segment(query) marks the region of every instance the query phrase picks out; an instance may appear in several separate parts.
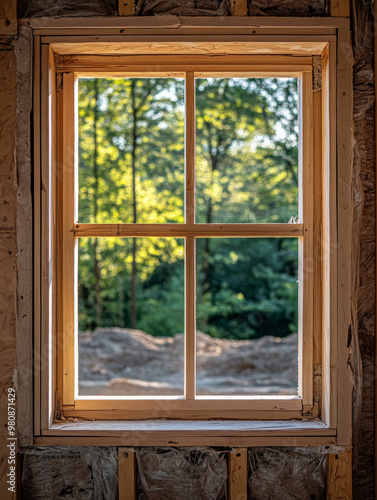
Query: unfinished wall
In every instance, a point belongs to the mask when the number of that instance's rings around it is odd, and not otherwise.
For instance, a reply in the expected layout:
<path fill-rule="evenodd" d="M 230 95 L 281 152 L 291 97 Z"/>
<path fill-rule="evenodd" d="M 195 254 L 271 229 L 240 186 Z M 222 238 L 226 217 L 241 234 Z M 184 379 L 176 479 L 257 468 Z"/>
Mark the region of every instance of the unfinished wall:
<path fill-rule="evenodd" d="M 2 2 L 0 6 L 1 21 L 0 26 L 0 155 L 0 333 L 0 443 L 1 447 L 0 462 L 0 492 L 7 491 L 7 474 L 9 470 L 7 460 L 8 450 L 7 445 L 8 431 L 7 427 L 8 403 L 8 388 L 17 387 L 16 360 L 16 321 L 17 299 L 17 240 L 16 233 L 17 199 L 16 144 L 16 128 L 17 124 L 16 107 L 16 69 L 15 38 L 17 31 L 16 4 L 11 2 Z"/>
<path fill-rule="evenodd" d="M 30 200 L 31 177 L 30 164 L 30 93 L 26 92 L 30 84 L 30 69 L 31 53 L 30 32 L 20 32 L 17 47 L 23 52 L 18 56 L 16 72 L 16 40 L 15 3 L 1 1 L 0 48 L 0 171 L 1 213 L 0 236 L 0 311 L 1 324 L 0 351 L 0 385 L 5 388 L 0 394 L 0 440 L 4 444 L 6 415 L 6 389 L 12 385 L 17 387 L 16 357 L 16 321 L 18 333 L 23 330 L 23 339 L 29 339 L 29 343 L 19 348 L 18 359 L 20 386 L 30 372 L 31 333 L 31 244 L 29 228 L 31 223 Z M 354 207 L 354 234 L 361 236 L 354 241 L 353 255 L 354 287 L 359 300 L 354 311 L 355 354 L 352 362 L 355 378 L 354 405 L 354 498 L 373 499 L 374 366 L 375 292 L 375 183 L 373 33 L 371 0 L 352 0 L 353 43 L 355 60 L 354 85 L 355 141 L 353 183 Z M 51 459 L 42 459 L 53 450 L 40 453 L 31 448 L 24 450 L 23 459 L 24 464 L 23 483 L 28 490 L 41 494 L 39 483 L 28 472 L 35 467 L 57 473 L 66 477 L 74 470 L 70 487 L 79 488 L 83 476 L 92 481 L 88 472 L 93 465 L 84 458 L 103 455 L 112 456 L 112 449 L 77 449 L 81 460 L 71 458 L 72 449 L 55 449 L 58 456 L 66 455 L 67 465 L 61 468 Z M 24 0 L 19 3 L 19 16 L 83 16 L 114 15 L 116 11 L 116 0 Z M 171 14 L 186 15 L 223 15 L 229 12 L 229 0 L 204 0 L 183 2 L 179 0 L 138 0 L 137 15 Z M 249 15 L 294 16 L 326 16 L 327 8 L 324 0 L 249 0 Z M 267 450 L 251 451 L 251 460 L 249 488 L 253 481 L 263 481 L 258 485 L 270 484 L 254 471 L 274 471 L 276 466 Z M 308 481 L 303 483 L 310 498 L 321 498 L 323 490 L 314 490 L 314 478 L 325 462 L 321 458 L 318 463 L 319 469 L 312 469 Z M 29 414 L 22 413 L 19 428 L 28 435 L 30 431 L 30 402 L 27 394 L 20 393 L 24 408 L 29 408 Z M 0 492 L 6 492 L 5 461 L 6 451 L 3 447 L 0 465 Z M 296 498 L 293 491 L 283 490 L 283 477 L 273 498 Z M 289 467 L 293 466 L 292 450 L 282 450 L 279 459 Z M 114 493 L 114 483 L 97 468 L 95 479 L 113 485 L 108 498 Z M 157 455 L 157 450 L 148 449 L 153 463 Z M 20 139 L 16 145 L 16 129 L 17 125 Z M 17 171 L 15 160 L 17 146 Z M 15 89 L 18 76 L 17 96 Z M 19 279 L 17 288 L 17 270 Z"/>
<path fill-rule="evenodd" d="M 359 235 L 354 241 L 353 268 L 356 272 L 355 287 L 359 283 L 357 294 L 357 307 L 354 311 L 357 316 L 356 340 L 355 344 L 359 349 L 355 351 L 354 360 L 355 381 L 353 403 L 354 407 L 353 424 L 353 440 L 354 444 L 353 457 L 353 485 L 355 498 L 373 498 L 374 425 L 374 415 L 375 407 L 374 396 L 375 374 L 374 364 L 375 306 L 375 285 L 376 281 L 375 268 L 376 237 L 375 230 L 376 225 L 375 156 L 374 115 L 375 92 L 374 87 L 373 46 L 373 4 L 371 0 L 352 0 L 351 5 L 352 35 L 354 54 L 354 135 L 355 139 L 353 183 L 354 215 L 354 234 Z"/>

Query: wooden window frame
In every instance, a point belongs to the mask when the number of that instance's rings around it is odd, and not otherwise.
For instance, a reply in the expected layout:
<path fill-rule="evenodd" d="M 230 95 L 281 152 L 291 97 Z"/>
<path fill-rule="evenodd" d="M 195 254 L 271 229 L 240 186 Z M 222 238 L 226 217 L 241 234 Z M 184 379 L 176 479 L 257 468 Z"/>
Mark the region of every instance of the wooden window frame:
<path fill-rule="evenodd" d="M 349 21 L 338 19 L 264 20 L 255 28 L 255 18 L 232 19 L 224 22 L 211 19 L 183 20 L 179 34 L 172 30 L 171 20 L 113 20 L 100 29 L 93 20 L 78 20 L 71 28 L 62 20 L 50 21 L 47 26 L 31 20 L 35 38 L 34 121 L 35 138 L 34 161 L 35 187 L 35 363 L 35 436 L 60 435 L 53 425 L 54 418 L 59 416 L 121 421 L 152 418 L 200 419 L 297 420 L 306 421 L 320 417 L 329 432 L 320 429 L 317 434 L 336 435 L 338 442 L 350 442 L 350 391 L 339 389 L 338 379 L 350 388 L 351 376 L 346 365 L 347 352 L 342 341 L 345 325 L 350 316 L 350 284 L 340 271 L 350 260 L 350 224 L 338 208 L 350 206 L 350 194 L 339 188 L 350 176 L 351 113 L 347 109 L 345 95 L 349 99 L 351 84 L 351 64 L 343 52 L 349 45 Z M 74 270 L 74 240 L 80 236 L 152 236 L 182 236 L 186 238 L 186 279 L 194 286 L 194 236 L 292 236 L 301 238 L 303 268 L 312 270 L 301 274 L 305 289 L 313 291 L 304 295 L 302 353 L 301 366 L 305 366 L 300 384 L 302 397 L 193 397 L 194 387 L 192 373 L 185 378 L 185 400 L 174 398 L 75 397 L 73 390 L 74 372 L 74 324 L 72 291 L 75 285 Z M 185 224 L 143 225 L 93 225 L 76 223 L 73 193 L 75 188 L 74 89 L 75 75 L 133 75 L 160 72 L 176 75 L 186 71 L 188 88 L 193 87 L 194 77 L 206 73 L 233 76 L 246 70 L 250 76 L 297 76 L 301 78 L 303 93 L 302 175 L 303 221 L 299 224 L 239 224 L 195 225 L 193 218 L 194 146 L 186 158 L 186 187 L 188 192 Z M 322 55 L 322 91 L 312 92 L 312 55 Z M 192 313 L 186 320 L 188 347 L 185 356 L 191 367 L 195 352 L 195 326 Z M 181 57 L 169 56 L 169 47 L 187 47 L 188 42 L 195 56 L 188 55 L 183 66 Z M 186 130 L 186 143 L 193 144 L 195 133 L 192 119 Z M 193 312 L 195 307 L 191 293 L 186 300 L 186 307 Z M 193 100 L 185 101 L 188 115 L 193 114 Z M 156 53 L 163 47 L 167 55 L 150 54 L 157 40 Z M 223 56 L 224 49 L 229 52 L 242 51 L 240 55 Z M 141 55 L 124 55 L 131 50 Z M 204 49 L 214 53 L 209 56 L 202 53 Z M 346 420 L 337 418 L 341 410 Z M 260 55 L 263 46 L 269 54 Z M 116 61 L 109 55 L 117 53 Z M 60 216 L 63 206 L 65 217 Z"/>

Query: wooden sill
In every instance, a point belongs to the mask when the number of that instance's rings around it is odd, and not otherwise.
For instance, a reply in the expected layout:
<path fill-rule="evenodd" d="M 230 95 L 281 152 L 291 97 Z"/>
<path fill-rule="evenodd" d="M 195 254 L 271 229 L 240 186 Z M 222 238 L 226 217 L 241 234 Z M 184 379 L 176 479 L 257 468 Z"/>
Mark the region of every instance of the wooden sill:
<path fill-rule="evenodd" d="M 231 420 L 217 421 L 195 421 L 149 420 L 147 421 L 84 421 L 55 423 L 48 429 L 42 430 L 42 435 L 34 438 L 34 445 L 124 446 L 265 446 L 317 446 L 336 445 L 336 430 L 328 427 L 321 421 L 316 420 L 304 421 L 235 421 Z"/>

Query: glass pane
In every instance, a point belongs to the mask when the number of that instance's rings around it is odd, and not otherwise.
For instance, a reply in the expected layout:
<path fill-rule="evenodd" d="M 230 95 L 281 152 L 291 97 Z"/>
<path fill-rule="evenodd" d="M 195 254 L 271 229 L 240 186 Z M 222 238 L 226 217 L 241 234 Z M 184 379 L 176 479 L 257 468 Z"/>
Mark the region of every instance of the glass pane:
<path fill-rule="evenodd" d="M 196 105 L 197 113 L 196 136 L 196 164 L 197 194 L 196 221 L 200 223 L 284 223 L 298 218 L 298 87 L 297 78 L 201 78 L 196 80 Z"/>
<path fill-rule="evenodd" d="M 183 367 L 184 295 L 184 239 L 164 238 L 79 238 L 79 245 L 79 395 L 182 395 L 184 379 Z"/>
<path fill-rule="evenodd" d="M 79 80 L 79 220 L 83 223 L 150 223 L 183 222 L 184 176 L 184 80 L 169 78 L 87 78 Z"/>
<path fill-rule="evenodd" d="M 298 239 L 283 238 L 234 239 L 217 238 L 197 240 L 197 394 L 202 395 L 240 395 L 297 394 L 298 382 Z"/>

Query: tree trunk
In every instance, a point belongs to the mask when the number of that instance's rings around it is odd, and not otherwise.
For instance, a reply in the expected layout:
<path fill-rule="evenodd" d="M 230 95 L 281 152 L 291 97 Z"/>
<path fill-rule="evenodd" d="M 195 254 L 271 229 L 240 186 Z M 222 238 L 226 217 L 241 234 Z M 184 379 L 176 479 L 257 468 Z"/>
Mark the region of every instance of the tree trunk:
<path fill-rule="evenodd" d="M 135 80 L 131 80 L 131 95 L 133 119 L 132 151 L 132 158 L 131 162 L 132 166 L 132 196 L 133 218 L 133 223 L 137 224 L 137 211 L 136 188 L 136 158 L 137 136 L 137 119 L 136 96 L 135 88 L 136 86 Z M 132 259 L 131 282 L 130 305 L 131 328 L 136 328 L 137 324 L 137 298 L 136 294 L 137 274 L 137 264 L 136 260 L 137 254 L 137 239 L 133 237 L 132 248 Z"/>
<path fill-rule="evenodd" d="M 93 196 L 94 204 L 94 222 L 97 223 L 98 209 L 98 188 L 99 184 L 98 179 L 99 174 L 98 169 L 97 157 L 98 153 L 98 137 L 97 133 L 98 121 L 98 111 L 99 101 L 98 80 L 95 78 L 94 83 L 95 98 L 94 119 L 94 173 L 94 198 Z M 99 262 L 98 239 L 94 238 L 94 276 L 95 282 L 94 286 L 95 296 L 96 326 L 100 326 L 101 322 L 102 305 L 101 294 L 101 280 Z"/>
<path fill-rule="evenodd" d="M 211 284 L 210 283 L 211 278 L 210 257 L 211 259 L 210 250 L 210 238 L 206 238 L 204 244 L 203 267 L 203 281 L 202 285 L 203 295 L 210 291 Z M 208 204 L 206 214 L 206 223 L 211 225 L 212 221 L 213 209 L 211 196 L 209 196 Z M 210 182 L 212 185 L 213 179 L 213 174 L 217 168 L 218 159 L 217 158 L 217 152 L 215 156 L 211 155 L 211 175 Z M 209 136 L 209 141 L 211 140 L 211 136 Z M 209 144 L 210 147 L 210 141 Z"/>

